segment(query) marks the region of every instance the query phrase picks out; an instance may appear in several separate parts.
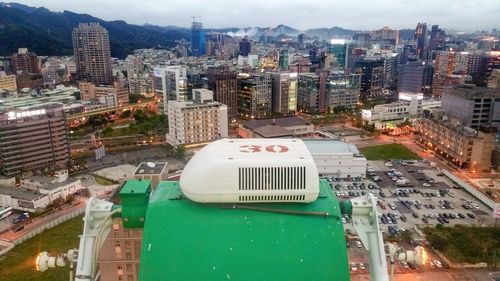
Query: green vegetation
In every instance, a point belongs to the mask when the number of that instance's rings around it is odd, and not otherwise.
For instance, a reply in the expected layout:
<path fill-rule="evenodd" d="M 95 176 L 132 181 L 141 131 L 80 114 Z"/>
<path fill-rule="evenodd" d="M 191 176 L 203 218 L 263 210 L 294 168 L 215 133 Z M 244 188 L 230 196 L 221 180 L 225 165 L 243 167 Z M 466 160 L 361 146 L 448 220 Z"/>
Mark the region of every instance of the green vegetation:
<path fill-rule="evenodd" d="M 104 186 L 108 186 L 112 185 L 117 184 L 117 182 L 113 180 L 108 179 L 94 174 L 92 174 L 97 184 Z"/>
<path fill-rule="evenodd" d="M 185 158 L 185 155 L 186 151 L 184 146 L 183 145 L 179 145 L 174 148 L 174 155 L 177 159 L 181 160 Z"/>
<path fill-rule="evenodd" d="M 35 258 L 38 253 L 45 250 L 54 255 L 59 253 L 63 253 L 70 249 L 78 247 L 79 239 L 78 235 L 82 233 L 83 225 L 82 216 L 79 216 L 48 230 L 33 238 L 22 243 L 0 258 L 0 279 L 7 281 L 44 281 L 67 280 L 69 275 L 69 268 L 57 268 L 51 269 L 43 273 L 37 272 L 35 268 Z"/>
<path fill-rule="evenodd" d="M 128 127 L 113 128 L 109 127 L 104 128 L 101 132 L 104 137 L 115 137 L 141 134 L 145 135 L 164 134 L 168 131 L 168 119 L 166 115 L 162 114 L 158 114 L 154 112 L 145 110 L 136 110 L 133 115 L 135 122 L 130 124 Z M 119 116 L 128 118 L 133 114 L 129 111 L 125 111 Z"/>
<path fill-rule="evenodd" d="M 406 160 L 417 159 L 421 158 L 415 153 L 411 151 L 404 146 L 400 144 L 387 144 L 385 145 L 375 146 L 371 147 L 361 148 L 360 151 L 366 158 L 368 160 L 380 160 L 401 159 Z"/>
<path fill-rule="evenodd" d="M 466 263 L 471 263 L 486 262 L 492 266 L 495 262 L 495 250 L 500 253 L 500 228 L 496 227 L 467 227 L 458 225 L 454 227 L 445 227 L 439 225 L 435 228 L 425 228 L 424 231 L 427 235 L 427 239 L 434 248 L 442 252 L 453 262 Z M 499 257 L 496 262 L 498 263 Z"/>

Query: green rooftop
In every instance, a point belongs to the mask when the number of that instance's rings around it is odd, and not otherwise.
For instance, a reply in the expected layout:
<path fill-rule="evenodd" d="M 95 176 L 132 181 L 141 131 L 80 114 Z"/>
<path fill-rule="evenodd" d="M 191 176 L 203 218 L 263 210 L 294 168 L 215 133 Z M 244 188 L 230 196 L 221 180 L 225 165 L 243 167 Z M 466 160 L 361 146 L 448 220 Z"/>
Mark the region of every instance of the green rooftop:
<path fill-rule="evenodd" d="M 127 180 L 120 192 L 120 196 L 128 194 L 139 193 L 146 193 L 150 187 L 152 181 L 148 180 Z"/>
<path fill-rule="evenodd" d="M 296 203 L 250 204 L 246 203 L 238 206 L 250 206 L 268 210 L 231 209 L 232 204 L 203 204 L 193 202 L 182 196 L 178 182 L 161 182 L 151 195 L 146 216 L 140 266 L 140 281 L 170 280 L 181 281 L 217 281 L 226 280 L 249 281 L 281 280 L 314 281 L 349 281 L 349 273 L 346 246 L 338 202 L 326 181 L 321 181 L 319 198 L 314 202 L 308 204 Z M 311 215 L 312 212 L 325 212 L 326 216 Z M 272 209 L 291 213 L 281 213 L 268 211 Z"/>

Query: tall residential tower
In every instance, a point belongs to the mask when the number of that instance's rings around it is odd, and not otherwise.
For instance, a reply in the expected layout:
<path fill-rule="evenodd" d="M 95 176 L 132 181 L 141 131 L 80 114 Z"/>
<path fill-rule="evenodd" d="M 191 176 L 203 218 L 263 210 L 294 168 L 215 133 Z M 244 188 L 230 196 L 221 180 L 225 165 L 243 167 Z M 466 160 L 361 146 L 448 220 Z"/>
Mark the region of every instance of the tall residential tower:
<path fill-rule="evenodd" d="M 74 56 L 77 72 L 77 79 L 80 80 L 97 84 L 104 84 L 111 85 L 113 81 L 111 56 L 110 49 L 110 45 L 108 31 L 97 23 L 80 23 L 78 27 L 74 28 L 72 34 L 74 52 Z"/>

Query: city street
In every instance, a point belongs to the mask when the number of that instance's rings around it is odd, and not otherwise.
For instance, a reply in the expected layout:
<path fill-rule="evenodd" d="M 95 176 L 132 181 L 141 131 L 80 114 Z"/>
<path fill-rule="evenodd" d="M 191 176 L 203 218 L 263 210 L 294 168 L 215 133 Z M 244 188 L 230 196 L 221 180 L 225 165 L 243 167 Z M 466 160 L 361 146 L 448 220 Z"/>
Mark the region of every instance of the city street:
<path fill-rule="evenodd" d="M 496 271 L 480 270 L 445 270 L 441 271 L 434 271 L 416 272 L 400 274 L 394 274 L 394 281 L 413 281 L 417 280 L 428 281 L 493 281 L 498 280 L 495 278 L 500 278 L 500 272 Z M 351 274 L 351 281 L 369 281 L 370 279 L 368 274 Z"/>
<path fill-rule="evenodd" d="M 0 239 L 7 241 L 13 241 L 34 229 L 40 226 L 56 219 L 65 215 L 84 208 L 87 198 L 81 197 L 75 197 L 75 199 L 71 205 L 65 205 L 61 207 L 61 209 L 46 215 L 32 219 L 29 223 L 24 225 L 24 229 L 18 232 L 14 232 L 10 230 L 0 234 Z M 7 220 L 13 220 L 15 217 L 15 215 L 11 215 Z"/>

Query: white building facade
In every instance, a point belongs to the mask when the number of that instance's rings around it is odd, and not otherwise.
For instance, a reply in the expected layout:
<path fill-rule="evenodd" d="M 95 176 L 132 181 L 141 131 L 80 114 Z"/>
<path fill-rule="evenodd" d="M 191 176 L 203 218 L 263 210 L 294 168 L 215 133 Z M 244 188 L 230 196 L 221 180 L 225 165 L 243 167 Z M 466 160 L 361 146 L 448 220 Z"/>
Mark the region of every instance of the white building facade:
<path fill-rule="evenodd" d="M 174 146 L 185 144 L 200 143 L 207 142 L 228 137 L 228 109 L 226 105 L 213 101 L 213 92 L 205 89 L 193 89 L 193 101 L 173 101 L 169 102 L 168 107 L 169 132 L 167 136 L 167 142 Z"/>
<path fill-rule="evenodd" d="M 342 178 L 356 177 L 360 177 L 364 178 L 366 176 L 367 162 L 366 158 L 358 151 L 355 145 L 334 140 L 323 139 L 325 140 L 303 140 L 309 150 L 316 164 L 320 176 L 334 176 Z"/>

